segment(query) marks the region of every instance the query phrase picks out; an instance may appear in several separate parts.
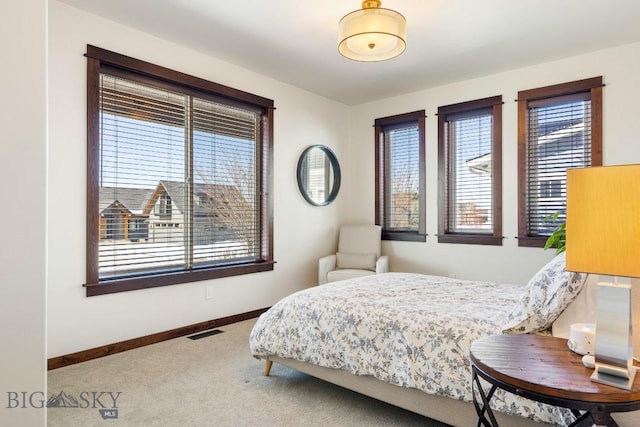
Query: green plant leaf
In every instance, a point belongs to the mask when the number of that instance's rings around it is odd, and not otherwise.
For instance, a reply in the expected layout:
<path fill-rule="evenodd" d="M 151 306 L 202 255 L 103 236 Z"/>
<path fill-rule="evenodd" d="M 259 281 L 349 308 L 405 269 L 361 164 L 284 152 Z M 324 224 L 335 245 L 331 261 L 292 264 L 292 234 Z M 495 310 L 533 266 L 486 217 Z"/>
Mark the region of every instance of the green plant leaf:
<path fill-rule="evenodd" d="M 556 249 L 556 254 L 560 254 L 566 250 L 566 223 L 561 221 L 556 227 L 553 232 L 549 235 L 545 243 L 544 248 L 546 250 L 552 248 Z M 547 223 L 558 223 L 558 218 L 561 213 L 562 212 L 558 211 L 545 217 L 544 222 Z"/>

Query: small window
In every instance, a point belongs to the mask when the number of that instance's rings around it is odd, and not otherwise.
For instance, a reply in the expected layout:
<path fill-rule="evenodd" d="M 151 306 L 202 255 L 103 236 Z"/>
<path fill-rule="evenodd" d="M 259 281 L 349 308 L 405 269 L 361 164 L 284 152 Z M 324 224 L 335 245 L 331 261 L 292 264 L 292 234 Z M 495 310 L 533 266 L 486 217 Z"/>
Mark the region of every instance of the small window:
<path fill-rule="evenodd" d="M 438 241 L 444 243 L 458 243 L 502 245 L 501 185 L 502 177 L 501 167 L 502 159 L 501 152 L 502 140 L 501 123 L 502 100 L 501 96 L 439 107 L 438 111 L 439 165 L 439 228 Z"/>
<path fill-rule="evenodd" d="M 425 132 L 425 110 L 414 112 L 375 120 L 376 160 L 376 224 L 382 225 L 382 238 L 390 240 L 426 241 L 425 198 L 425 156 L 424 152 Z"/>
<path fill-rule="evenodd" d="M 87 296 L 273 270 L 271 185 L 273 101 L 88 45 L 87 54 L 88 64 L 87 259 Z"/>
<path fill-rule="evenodd" d="M 566 169 L 600 166 L 602 162 L 602 77 L 588 79 L 518 92 L 518 162 L 519 184 L 519 221 L 518 241 L 520 246 L 542 247 L 559 222 L 565 221 L 566 205 Z M 551 219 L 557 214 L 556 223 Z"/>
<path fill-rule="evenodd" d="M 540 181 L 540 191 L 539 195 L 540 199 L 549 199 L 560 198 L 563 196 L 562 189 L 562 180 L 552 179 L 550 180 L 544 180 Z"/>
<path fill-rule="evenodd" d="M 172 210 L 171 205 L 171 199 L 169 195 L 165 193 L 160 196 L 158 208 L 158 215 L 161 220 L 171 220 L 171 214 Z"/>

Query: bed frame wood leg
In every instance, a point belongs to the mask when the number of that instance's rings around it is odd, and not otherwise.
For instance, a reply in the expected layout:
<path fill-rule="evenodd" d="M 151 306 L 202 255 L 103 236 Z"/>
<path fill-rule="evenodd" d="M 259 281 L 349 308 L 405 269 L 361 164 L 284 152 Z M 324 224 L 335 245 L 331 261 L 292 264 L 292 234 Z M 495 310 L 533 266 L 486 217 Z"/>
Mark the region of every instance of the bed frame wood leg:
<path fill-rule="evenodd" d="M 271 368 L 273 363 L 271 360 L 267 359 L 265 361 L 265 365 L 263 375 L 265 376 L 269 376 Z"/>

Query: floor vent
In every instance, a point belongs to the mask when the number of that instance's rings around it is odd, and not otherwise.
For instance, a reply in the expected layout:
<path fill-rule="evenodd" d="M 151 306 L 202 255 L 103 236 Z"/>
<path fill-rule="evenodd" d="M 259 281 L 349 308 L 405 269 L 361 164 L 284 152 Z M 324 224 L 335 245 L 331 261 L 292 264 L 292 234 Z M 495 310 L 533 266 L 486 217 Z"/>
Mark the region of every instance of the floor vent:
<path fill-rule="evenodd" d="M 225 332 L 216 328 L 215 330 L 211 330 L 201 333 L 189 336 L 188 337 L 189 339 L 194 340 L 200 339 L 214 335 L 215 335 Z"/>

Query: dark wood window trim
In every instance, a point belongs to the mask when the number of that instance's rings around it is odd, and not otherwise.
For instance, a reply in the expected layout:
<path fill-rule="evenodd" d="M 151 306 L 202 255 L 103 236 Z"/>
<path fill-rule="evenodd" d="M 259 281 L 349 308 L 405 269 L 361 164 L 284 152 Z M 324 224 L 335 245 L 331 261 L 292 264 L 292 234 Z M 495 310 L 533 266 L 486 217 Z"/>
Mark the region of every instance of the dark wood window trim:
<path fill-rule="evenodd" d="M 274 104 L 272 100 L 232 88 L 93 46 L 87 44 L 87 136 L 88 140 L 87 165 L 86 284 L 86 295 L 91 296 L 239 275 L 273 270 L 273 198 L 272 194 L 273 180 L 272 172 L 273 158 L 273 120 Z M 100 101 L 99 97 L 100 85 L 99 81 L 100 73 L 103 68 L 137 76 L 140 80 L 151 79 L 158 85 L 178 86 L 186 92 L 196 92 L 208 99 L 224 100 L 227 104 L 260 111 L 261 117 L 260 123 L 262 139 L 258 147 L 259 153 L 256 169 L 257 185 L 259 189 L 260 199 L 256 208 L 259 215 L 261 259 L 257 261 L 196 269 L 149 274 L 138 277 L 127 277 L 99 281 L 98 262 L 99 224 L 98 212 L 99 200 L 98 164 L 100 140 L 100 125 L 99 121 Z"/>
<path fill-rule="evenodd" d="M 550 98 L 567 102 L 573 99 L 578 99 L 587 94 L 591 101 L 591 166 L 602 166 L 602 91 L 603 85 L 602 76 L 591 78 L 533 89 L 519 91 L 517 100 L 518 106 L 518 245 L 524 247 L 544 247 L 547 237 L 531 235 L 529 223 L 528 204 L 528 172 L 527 168 L 528 160 L 528 108 L 539 104 Z"/>
<path fill-rule="evenodd" d="M 426 200 L 425 177 L 426 173 L 425 162 L 425 110 L 412 112 L 376 119 L 374 124 L 375 138 L 375 211 L 376 224 L 382 226 L 382 240 L 411 241 L 426 241 Z M 419 152 L 418 171 L 418 203 L 419 217 L 417 230 L 406 231 L 389 229 L 385 229 L 385 212 L 386 204 L 384 198 L 386 181 L 388 172 L 386 166 L 385 150 L 384 131 L 386 127 L 401 125 L 414 122 L 418 127 Z"/>
<path fill-rule="evenodd" d="M 487 245 L 502 245 L 503 240 L 502 227 L 502 95 L 444 106 L 438 108 L 438 162 L 439 166 L 438 173 L 439 181 L 438 202 L 439 206 L 438 235 L 438 243 L 478 244 Z M 452 171 L 447 168 L 446 158 L 449 154 L 447 150 L 448 145 L 445 139 L 445 128 L 449 119 L 469 115 L 477 114 L 479 112 L 490 113 L 493 121 L 492 132 L 491 162 L 492 190 L 492 230 L 485 233 L 457 232 L 450 230 L 446 194 L 451 190 L 447 187 L 448 177 Z"/>

